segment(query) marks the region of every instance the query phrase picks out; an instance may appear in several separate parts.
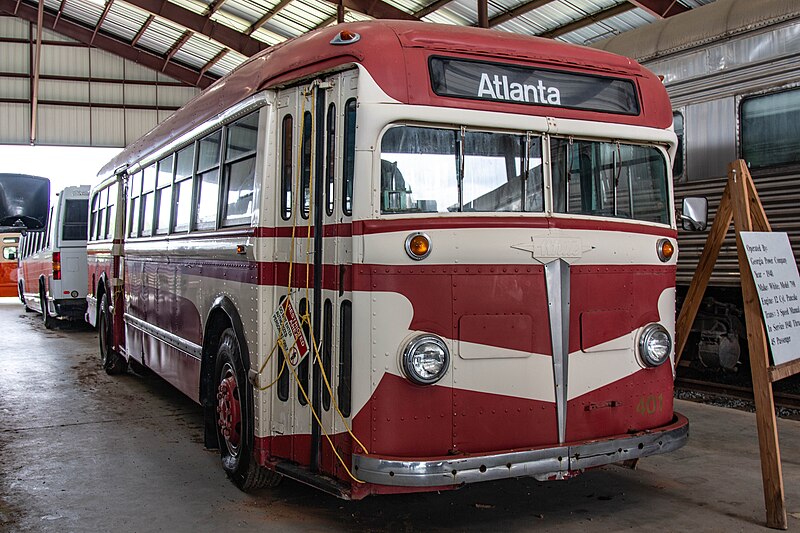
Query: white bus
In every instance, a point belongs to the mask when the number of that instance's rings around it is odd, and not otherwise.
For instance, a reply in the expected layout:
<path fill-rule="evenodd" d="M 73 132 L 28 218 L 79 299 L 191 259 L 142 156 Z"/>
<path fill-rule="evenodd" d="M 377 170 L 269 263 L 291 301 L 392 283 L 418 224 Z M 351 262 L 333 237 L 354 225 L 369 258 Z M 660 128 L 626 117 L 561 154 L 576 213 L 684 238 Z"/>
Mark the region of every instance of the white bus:
<path fill-rule="evenodd" d="M 57 319 L 82 319 L 86 310 L 87 264 L 86 252 L 89 185 L 67 187 L 60 192 L 51 207 L 47 225 L 43 230 L 24 232 L 19 245 L 18 288 L 20 297 L 26 309 L 41 312 L 45 326 L 49 329 L 55 326 Z"/>

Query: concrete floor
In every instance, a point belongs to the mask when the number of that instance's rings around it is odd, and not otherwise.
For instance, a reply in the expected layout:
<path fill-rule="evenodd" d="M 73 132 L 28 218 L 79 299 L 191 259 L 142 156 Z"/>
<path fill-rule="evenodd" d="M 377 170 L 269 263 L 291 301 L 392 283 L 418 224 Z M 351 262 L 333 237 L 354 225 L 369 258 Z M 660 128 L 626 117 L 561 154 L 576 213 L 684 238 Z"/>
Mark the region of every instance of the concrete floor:
<path fill-rule="evenodd" d="M 341 501 L 295 482 L 285 481 L 277 488 L 244 495 L 228 482 L 218 464 L 218 453 L 203 450 L 200 408 L 154 375 L 109 377 L 99 368 L 96 333 L 84 326 L 68 326 L 52 331 L 45 330 L 38 315 L 26 312 L 17 300 L 0 299 L 0 531 L 106 532 L 301 531 L 603 531 L 680 531 L 707 532 L 764 531 L 764 508 L 754 415 L 748 413 L 678 401 L 678 409 L 692 420 L 690 444 L 675 453 L 643 460 L 635 472 L 614 466 L 591 471 L 568 481 L 543 483 L 528 479 L 481 483 L 451 493 L 372 497 L 359 502 Z M 790 530 L 800 530 L 800 421 L 779 422 Z"/>

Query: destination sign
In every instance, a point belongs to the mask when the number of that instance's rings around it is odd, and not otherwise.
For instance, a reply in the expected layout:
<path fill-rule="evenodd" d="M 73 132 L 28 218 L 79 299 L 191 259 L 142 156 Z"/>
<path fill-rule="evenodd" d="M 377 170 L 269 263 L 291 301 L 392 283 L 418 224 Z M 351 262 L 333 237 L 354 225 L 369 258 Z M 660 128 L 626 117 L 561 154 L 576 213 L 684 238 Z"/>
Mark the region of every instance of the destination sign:
<path fill-rule="evenodd" d="M 638 115 L 640 111 L 634 83 L 629 80 L 504 64 L 434 57 L 429 62 L 432 87 L 437 95 L 490 101 L 569 108 L 628 115 Z"/>

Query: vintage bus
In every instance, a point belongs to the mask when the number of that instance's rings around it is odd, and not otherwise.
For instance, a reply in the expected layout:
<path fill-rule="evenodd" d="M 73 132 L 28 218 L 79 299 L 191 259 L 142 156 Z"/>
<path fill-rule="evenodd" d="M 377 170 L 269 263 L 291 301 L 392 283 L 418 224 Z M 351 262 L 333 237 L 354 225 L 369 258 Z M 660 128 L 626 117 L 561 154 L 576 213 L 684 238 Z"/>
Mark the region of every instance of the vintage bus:
<path fill-rule="evenodd" d="M 86 252 L 89 185 L 67 187 L 57 194 L 56 200 L 51 207 L 45 231 L 34 231 L 23 233 L 19 248 L 18 287 L 19 295 L 26 309 L 41 312 L 45 328 L 52 329 L 59 319 L 70 320 L 82 319 L 85 313 L 87 266 Z"/>
<path fill-rule="evenodd" d="M 274 484 L 284 475 L 354 500 L 370 494 L 441 490 L 479 481 L 524 476 L 560 480 L 589 468 L 675 450 L 688 438 L 688 420 L 673 410 L 673 349 L 676 227 L 670 169 L 676 143 L 669 100 L 659 78 L 629 59 L 552 41 L 478 29 L 395 21 L 373 21 L 320 29 L 259 54 L 213 85 L 103 167 L 91 194 L 88 320 L 99 328 L 102 364 L 109 373 L 123 372 L 130 362 L 151 368 L 204 407 L 206 446 L 219 449 L 225 472 L 243 490 Z"/>
<path fill-rule="evenodd" d="M 2 256 L 0 256 L 0 297 L 13 297 L 18 295 L 17 284 L 17 253 L 19 241 L 19 233 L 0 233 L 0 248 L 2 248 Z"/>

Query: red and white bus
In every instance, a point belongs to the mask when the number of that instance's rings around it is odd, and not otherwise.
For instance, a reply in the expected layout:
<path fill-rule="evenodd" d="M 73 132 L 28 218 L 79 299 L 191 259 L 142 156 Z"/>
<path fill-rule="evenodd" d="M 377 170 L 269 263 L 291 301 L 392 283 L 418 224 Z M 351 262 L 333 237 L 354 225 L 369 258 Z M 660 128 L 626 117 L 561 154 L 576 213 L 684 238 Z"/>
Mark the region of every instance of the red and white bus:
<path fill-rule="evenodd" d="M 131 360 L 150 367 L 205 408 L 206 446 L 219 447 L 224 470 L 242 490 L 276 483 L 284 475 L 355 500 L 370 494 L 441 490 L 479 481 L 524 476 L 558 480 L 601 465 L 671 451 L 685 444 L 689 422 L 673 410 L 673 357 L 676 228 L 670 169 L 676 143 L 669 100 L 659 78 L 629 59 L 553 41 L 479 29 L 376 20 L 322 29 L 262 52 L 216 83 L 106 165 L 91 193 L 89 320 L 101 328 L 101 351 L 107 372 L 121 372 Z"/>

